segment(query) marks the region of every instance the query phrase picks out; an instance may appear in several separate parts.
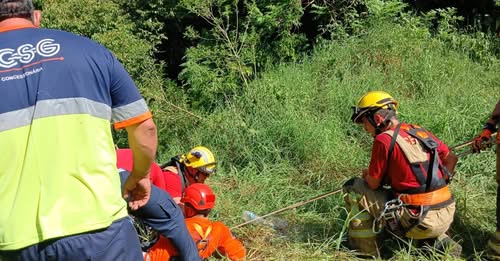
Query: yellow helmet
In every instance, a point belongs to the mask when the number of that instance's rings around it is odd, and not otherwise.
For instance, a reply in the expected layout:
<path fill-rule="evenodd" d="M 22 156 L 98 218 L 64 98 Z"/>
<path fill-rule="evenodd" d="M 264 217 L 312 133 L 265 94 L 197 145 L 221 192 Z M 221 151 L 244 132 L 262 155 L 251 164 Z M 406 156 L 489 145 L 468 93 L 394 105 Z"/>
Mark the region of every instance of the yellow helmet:
<path fill-rule="evenodd" d="M 361 123 L 362 116 L 366 113 L 371 111 L 375 111 L 381 109 L 390 109 L 396 111 L 398 106 L 398 102 L 389 94 L 385 92 L 381 91 L 370 91 L 361 97 L 355 107 L 353 107 L 353 113 L 351 117 L 352 121 L 356 123 Z"/>
<path fill-rule="evenodd" d="M 192 149 L 187 153 L 183 157 L 183 163 L 187 166 L 198 170 L 207 174 L 213 174 L 216 169 L 216 162 L 214 154 L 207 148 L 202 146 L 197 146 Z"/>

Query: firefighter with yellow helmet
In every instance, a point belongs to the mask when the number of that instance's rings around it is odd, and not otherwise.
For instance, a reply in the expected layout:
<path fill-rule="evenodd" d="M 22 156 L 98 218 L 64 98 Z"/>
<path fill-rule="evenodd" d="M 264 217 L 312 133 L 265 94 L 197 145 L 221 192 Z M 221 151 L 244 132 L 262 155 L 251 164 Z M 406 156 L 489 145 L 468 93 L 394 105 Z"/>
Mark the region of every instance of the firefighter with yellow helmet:
<path fill-rule="evenodd" d="M 427 130 L 417 125 L 399 122 L 397 116 L 398 102 L 388 93 L 381 91 L 370 91 L 360 98 L 353 110 L 351 119 L 355 123 L 363 125 L 364 129 L 374 138 L 370 163 L 368 169 L 363 170 L 361 178 L 354 178 L 344 183 L 345 201 L 350 212 L 349 239 L 350 247 L 364 254 L 379 256 L 380 232 L 385 229 L 389 234 L 409 238 L 451 253 L 459 256 L 462 248 L 445 234 L 452 222 L 455 210 L 455 203 L 448 185 L 452 173 L 458 160 L 455 154 L 446 145 Z"/>
<path fill-rule="evenodd" d="M 191 184 L 198 183 L 204 183 L 207 178 L 216 172 L 216 160 L 214 154 L 207 148 L 203 146 L 196 146 L 187 153 L 175 156 L 168 162 L 161 166 L 164 178 L 165 178 L 165 183 L 168 184 L 166 189 L 178 204 L 181 204 L 180 200 L 183 194 L 184 189 Z"/>

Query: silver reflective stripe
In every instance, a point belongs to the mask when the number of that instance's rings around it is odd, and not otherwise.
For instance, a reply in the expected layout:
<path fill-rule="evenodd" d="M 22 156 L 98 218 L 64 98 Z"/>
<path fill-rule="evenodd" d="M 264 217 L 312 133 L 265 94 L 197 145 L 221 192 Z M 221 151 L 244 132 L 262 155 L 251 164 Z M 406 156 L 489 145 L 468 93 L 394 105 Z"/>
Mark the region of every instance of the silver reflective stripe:
<path fill-rule="evenodd" d="M 376 236 L 376 234 L 371 230 L 373 229 L 360 229 L 358 230 L 350 229 L 348 233 L 351 238 L 375 238 Z"/>
<path fill-rule="evenodd" d="M 31 107 L 1 114 L 0 115 L 0 131 L 3 131 L 20 127 L 28 125 L 31 123 L 33 114 L 34 106 Z"/>
<path fill-rule="evenodd" d="M 74 114 L 87 114 L 99 118 L 110 120 L 111 116 L 111 110 L 109 106 L 105 104 L 94 101 L 84 98 L 63 98 L 65 99 L 49 100 L 39 101 L 36 106 L 35 119 L 46 117 L 61 115 Z"/>
<path fill-rule="evenodd" d="M 11 112 L 0 114 L 0 131 L 3 131 L 24 126 L 31 124 L 33 120 L 48 117 L 73 114 L 85 114 L 104 119 L 109 121 L 111 117 L 111 109 L 108 105 L 84 98 L 63 98 L 65 99 L 44 100 L 37 102 L 36 107 L 35 106 Z"/>
<path fill-rule="evenodd" d="M 115 123 L 134 118 L 135 117 L 139 116 L 149 111 L 148 107 L 144 99 L 140 99 L 140 100 L 134 102 L 123 106 L 117 107 L 112 109 L 112 123 Z"/>

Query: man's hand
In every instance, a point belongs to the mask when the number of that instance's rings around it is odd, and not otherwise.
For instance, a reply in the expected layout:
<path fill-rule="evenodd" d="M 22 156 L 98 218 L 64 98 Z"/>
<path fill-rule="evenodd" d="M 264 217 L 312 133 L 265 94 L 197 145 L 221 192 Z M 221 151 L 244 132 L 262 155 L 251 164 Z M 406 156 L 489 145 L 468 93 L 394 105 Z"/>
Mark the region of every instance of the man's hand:
<path fill-rule="evenodd" d="M 487 147 L 489 142 L 491 147 L 491 131 L 488 129 L 484 129 L 482 133 L 473 140 L 472 146 L 473 152 L 479 153 L 480 151 L 485 149 Z"/>
<path fill-rule="evenodd" d="M 125 182 L 123 190 L 123 197 L 128 200 L 128 204 L 131 210 L 134 211 L 143 206 L 149 201 L 151 194 L 151 182 L 148 175 L 145 177 L 137 178 L 132 175 L 130 175 Z"/>

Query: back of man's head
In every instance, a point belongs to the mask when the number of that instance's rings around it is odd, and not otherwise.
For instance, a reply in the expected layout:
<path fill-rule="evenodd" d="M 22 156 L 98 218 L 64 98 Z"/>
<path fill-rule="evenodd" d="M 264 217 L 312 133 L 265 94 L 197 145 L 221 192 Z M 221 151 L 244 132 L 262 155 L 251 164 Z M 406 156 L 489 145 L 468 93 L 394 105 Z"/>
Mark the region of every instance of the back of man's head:
<path fill-rule="evenodd" d="M 34 8 L 32 0 L 0 0 L 0 22 L 6 19 L 11 18 L 23 18 L 30 19 Z"/>

